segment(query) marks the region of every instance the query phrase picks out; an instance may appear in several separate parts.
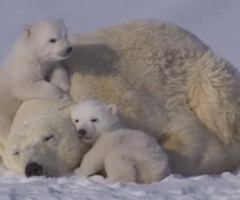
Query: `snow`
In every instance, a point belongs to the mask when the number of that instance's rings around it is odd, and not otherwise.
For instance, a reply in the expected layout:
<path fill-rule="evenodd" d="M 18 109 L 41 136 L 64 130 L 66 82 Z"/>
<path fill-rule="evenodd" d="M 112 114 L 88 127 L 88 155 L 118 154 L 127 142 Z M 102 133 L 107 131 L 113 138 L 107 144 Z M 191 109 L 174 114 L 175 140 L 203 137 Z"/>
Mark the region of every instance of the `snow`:
<path fill-rule="evenodd" d="M 109 184 L 105 182 L 105 180 L 99 176 L 94 176 L 90 178 L 81 178 L 71 174 L 56 178 L 35 177 L 29 178 L 19 177 L 3 169 L 1 170 L 0 189 L 0 200 L 26 200 L 30 199 L 39 200 L 45 199 L 46 200 L 101 200 L 178 200 L 239 200 L 240 194 L 240 173 L 233 174 L 228 172 L 226 172 L 220 175 L 206 175 L 187 178 L 174 174 L 169 176 L 160 182 L 150 184 L 122 183 Z"/>
<path fill-rule="evenodd" d="M 0 0 L 0 62 L 2 62 L 12 45 L 15 41 L 24 25 L 46 18 L 60 18 L 64 19 L 68 27 L 70 33 L 84 32 L 134 19 L 147 18 L 157 19 L 170 22 L 181 26 L 194 33 L 213 49 L 217 54 L 229 60 L 237 67 L 239 67 L 240 57 L 237 52 L 240 46 L 240 28 L 238 19 L 240 18 L 240 1 L 234 0 L 203 0 L 199 1 L 187 0 L 80 0 Z M 226 172 L 219 175 L 206 175 L 186 178 L 176 174 L 173 174 L 160 182 L 147 185 L 140 185 L 133 183 L 125 184 L 121 183 L 113 184 L 107 184 L 101 177 L 97 176 L 90 178 L 81 178 L 74 175 L 70 174 L 57 178 L 49 178 L 39 177 L 27 178 L 18 176 L 0 167 L 0 200 L 28 200 L 32 199 L 57 200 L 126 200 L 170 200 L 174 199 L 179 200 L 240 200 L 240 170 L 233 173 Z"/>

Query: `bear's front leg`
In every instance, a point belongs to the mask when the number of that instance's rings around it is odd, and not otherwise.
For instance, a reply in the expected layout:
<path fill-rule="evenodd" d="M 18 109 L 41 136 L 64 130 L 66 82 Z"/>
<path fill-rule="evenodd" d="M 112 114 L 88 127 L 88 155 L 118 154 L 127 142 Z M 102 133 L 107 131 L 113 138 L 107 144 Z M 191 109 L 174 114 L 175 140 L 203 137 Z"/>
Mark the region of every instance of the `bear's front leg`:
<path fill-rule="evenodd" d="M 70 82 L 69 77 L 67 71 L 62 65 L 58 64 L 59 65 L 55 66 L 51 73 L 49 77 L 49 82 L 50 82 L 58 87 L 64 91 L 64 92 L 69 93 L 70 89 Z"/>
<path fill-rule="evenodd" d="M 103 169 L 104 165 L 104 159 L 105 155 L 103 155 L 103 152 L 99 151 L 93 147 L 83 158 L 80 168 L 78 168 L 74 171 L 77 175 L 82 176 L 90 176 L 95 174 L 101 170 Z"/>

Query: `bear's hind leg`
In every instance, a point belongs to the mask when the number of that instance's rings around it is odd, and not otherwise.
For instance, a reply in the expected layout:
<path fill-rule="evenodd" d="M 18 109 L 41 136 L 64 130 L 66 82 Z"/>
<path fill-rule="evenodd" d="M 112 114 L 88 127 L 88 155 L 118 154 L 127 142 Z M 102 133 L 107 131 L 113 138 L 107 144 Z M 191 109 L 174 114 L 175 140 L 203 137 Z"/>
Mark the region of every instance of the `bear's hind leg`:
<path fill-rule="evenodd" d="M 185 175 L 192 175 L 207 174 L 213 171 L 222 171 L 225 167 L 225 159 L 226 159 L 223 147 L 220 140 L 203 124 L 192 114 L 189 112 L 182 110 L 182 112 L 179 112 L 172 116 L 172 120 L 170 123 L 168 131 L 167 129 L 166 137 L 161 143 L 162 146 L 167 153 L 169 157 L 169 163 L 171 168 L 174 173 L 179 173 Z"/>
<path fill-rule="evenodd" d="M 105 168 L 107 175 L 107 182 L 113 183 L 118 182 L 135 182 L 137 178 L 136 176 L 137 176 L 134 162 L 130 159 L 119 152 L 112 152 L 106 157 L 105 162 Z"/>

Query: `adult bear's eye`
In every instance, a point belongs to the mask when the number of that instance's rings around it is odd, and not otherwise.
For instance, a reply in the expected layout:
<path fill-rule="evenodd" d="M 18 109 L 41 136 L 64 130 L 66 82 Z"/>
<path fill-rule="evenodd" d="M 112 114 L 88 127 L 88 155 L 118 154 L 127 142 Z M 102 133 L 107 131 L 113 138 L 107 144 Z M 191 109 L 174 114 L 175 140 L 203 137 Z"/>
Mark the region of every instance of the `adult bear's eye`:
<path fill-rule="evenodd" d="M 78 123 L 80 121 L 77 119 L 75 119 L 75 123 Z"/>
<path fill-rule="evenodd" d="M 57 40 L 53 38 L 54 39 L 50 39 L 49 42 L 51 43 L 55 43 Z"/>
<path fill-rule="evenodd" d="M 90 120 L 92 121 L 90 122 L 97 122 L 99 120 L 95 118 Z"/>
<path fill-rule="evenodd" d="M 15 156 L 20 154 L 20 151 L 16 151 L 12 154 Z"/>
<path fill-rule="evenodd" d="M 55 137 L 52 135 L 49 136 L 45 137 L 43 141 L 45 142 L 50 140 L 51 139 Z"/>

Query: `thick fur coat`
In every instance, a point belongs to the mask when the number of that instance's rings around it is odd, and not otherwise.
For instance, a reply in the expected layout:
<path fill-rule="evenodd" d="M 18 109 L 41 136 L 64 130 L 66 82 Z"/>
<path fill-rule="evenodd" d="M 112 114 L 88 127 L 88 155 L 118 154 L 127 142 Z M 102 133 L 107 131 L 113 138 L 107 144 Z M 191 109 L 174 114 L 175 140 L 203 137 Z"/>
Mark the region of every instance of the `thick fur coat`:
<path fill-rule="evenodd" d="M 72 35 L 71 42 L 75 48 L 73 54 L 64 64 L 69 71 L 71 78 L 71 96 L 76 100 L 90 98 L 97 98 L 107 102 L 116 104 L 119 109 L 121 120 L 130 128 L 139 129 L 156 137 L 159 142 L 169 155 L 171 168 L 175 172 L 188 175 L 211 173 L 217 173 L 227 170 L 234 170 L 240 163 L 240 158 L 238 154 L 240 149 L 239 138 L 240 131 L 239 116 L 240 79 L 239 74 L 231 64 L 215 55 L 204 43 L 191 33 L 175 25 L 146 20 L 148 21 L 136 21 L 84 34 Z"/>
<path fill-rule="evenodd" d="M 13 118 L 22 102 L 25 101 L 36 98 L 49 100 L 70 99 L 67 93 L 69 92 L 69 79 L 66 70 L 60 65 L 59 61 L 66 59 L 72 49 L 67 38 L 67 30 L 62 20 L 45 20 L 33 25 L 26 26 L 18 40 L 3 63 L 0 68 L 0 144 L 4 146 L 6 142 L 7 138 Z"/>
<path fill-rule="evenodd" d="M 76 127 L 78 132 L 79 138 L 84 142 L 91 145 L 91 149 L 84 156 L 80 166 L 75 172 L 76 173 L 81 176 L 88 176 L 93 175 L 100 171 L 105 170 L 107 177 L 107 181 L 112 182 L 128 182 L 149 183 L 159 181 L 166 177 L 170 172 L 168 164 L 168 159 L 166 154 L 157 142 L 154 137 L 137 130 L 132 130 L 122 126 L 122 125 L 118 118 L 116 105 L 112 104 L 109 105 L 104 102 L 94 99 L 86 99 L 88 100 L 78 102 L 77 104 L 70 106 L 70 113 L 72 120 Z"/>

